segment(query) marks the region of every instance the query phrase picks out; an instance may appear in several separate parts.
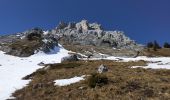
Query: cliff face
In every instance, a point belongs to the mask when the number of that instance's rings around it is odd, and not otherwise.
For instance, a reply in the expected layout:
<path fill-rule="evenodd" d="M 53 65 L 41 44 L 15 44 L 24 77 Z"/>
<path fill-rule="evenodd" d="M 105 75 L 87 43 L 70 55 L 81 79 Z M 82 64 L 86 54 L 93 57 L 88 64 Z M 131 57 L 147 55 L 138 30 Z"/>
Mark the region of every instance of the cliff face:
<path fill-rule="evenodd" d="M 136 50 L 141 49 L 141 45 L 137 44 L 135 41 L 130 39 L 129 37 L 125 36 L 124 32 L 120 31 L 107 31 L 103 30 L 100 24 L 94 23 L 88 23 L 88 21 L 86 20 L 82 20 L 81 22 L 75 23 L 68 23 L 61 22 L 56 29 L 52 30 L 51 33 L 54 34 L 58 35 L 63 43 L 77 45 L 87 45 L 107 47 L 115 48 L 120 49 L 131 49 Z"/>

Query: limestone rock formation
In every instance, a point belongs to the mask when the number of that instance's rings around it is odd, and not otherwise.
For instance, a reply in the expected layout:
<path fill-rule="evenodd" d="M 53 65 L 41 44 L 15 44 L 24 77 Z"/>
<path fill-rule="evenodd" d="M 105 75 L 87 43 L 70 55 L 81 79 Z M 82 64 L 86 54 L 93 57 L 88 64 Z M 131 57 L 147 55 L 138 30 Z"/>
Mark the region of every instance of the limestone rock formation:
<path fill-rule="evenodd" d="M 81 22 L 75 23 L 64 24 L 64 27 L 61 28 L 61 25 L 58 26 L 57 30 L 53 30 L 53 34 L 55 34 L 61 37 L 60 40 L 64 42 L 65 43 L 67 43 L 75 45 L 88 45 L 99 46 L 115 48 L 122 49 L 122 48 L 131 49 L 141 49 L 141 45 L 137 44 L 135 41 L 130 39 L 129 37 L 125 36 L 124 32 L 120 31 L 107 31 L 103 30 L 100 24 L 94 23 L 88 23 L 88 21 L 86 20 L 82 20 Z"/>

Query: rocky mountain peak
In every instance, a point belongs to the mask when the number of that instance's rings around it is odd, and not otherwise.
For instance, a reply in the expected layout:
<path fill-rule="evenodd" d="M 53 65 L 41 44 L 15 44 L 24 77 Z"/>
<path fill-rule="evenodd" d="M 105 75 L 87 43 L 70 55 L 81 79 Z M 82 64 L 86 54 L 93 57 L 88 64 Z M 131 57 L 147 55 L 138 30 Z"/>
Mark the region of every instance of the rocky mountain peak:
<path fill-rule="evenodd" d="M 136 50 L 138 45 L 140 47 L 135 41 L 130 39 L 129 37 L 125 36 L 124 32 L 122 31 L 111 31 L 103 30 L 100 24 L 96 23 L 90 23 L 86 20 L 83 20 L 77 23 L 72 23 L 70 22 L 69 24 L 65 23 L 60 23 L 55 32 L 53 29 L 53 33 L 61 37 L 63 41 L 65 41 L 66 44 L 69 43 L 73 44 L 86 45 L 102 46 L 107 47 L 121 48 L 134 49 L 134 46 Z M 62 26 L 64 27 L 61 27 Z"/>
<path fill-rule="evenodd" d="M 56 28 L 57 30 L 66 29 L 75 29 L 79 31 L 83 31 L 94 30 L 102 30 L 102 28 L 100 24 L 96 23 L 90 23 L 86 20 L 81 20 L 81 21 L 76 23 L 74 22 L 64 23 L 66 22 L 60 22 L 58 26 Z"/>

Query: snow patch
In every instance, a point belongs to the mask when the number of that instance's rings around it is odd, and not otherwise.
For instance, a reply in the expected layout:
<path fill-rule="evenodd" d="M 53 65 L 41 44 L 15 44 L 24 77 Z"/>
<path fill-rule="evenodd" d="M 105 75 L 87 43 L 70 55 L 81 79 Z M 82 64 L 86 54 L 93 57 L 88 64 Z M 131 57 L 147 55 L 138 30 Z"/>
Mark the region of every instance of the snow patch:
<path fill-rule="evenodd" d="M 151 57 L 141 56 L 134 58 L 130 58 L 116 57 L 111 57 L 105 58 L 109 60 L 114 60 L 124 62 L 134 61 L 138 61 L 143 60 L 148 62 L 148 65 L 146 66 L 132 66 L 132 68 L 142 67 L 145 68 L 160 69 L 170 69 L 170 57 Z"/>
<path fill-rule="evenodd" d="M 43 34 L 46 35 L 50 32 L 48 31 L 43 31 Z"/>
<path fill-rule="evenodd" d="M 38 53 L 33 55 L 29 57 L 17 57 L 5 54 L 4 52 L 0 51 L 0 71 L 0 100 L 4 100 L 9 98 L 13 92 L 14 92 L 17 90 L 22 88 L 27 85 L 30 81 L 31 80 L 22 80 L 23 77 L 32 73 L 38 69 L 44 67 L 37 65 L 41 62 L 45 63 L 43 64 L 52 63 L 60 63 L 62 58 L 66 56 L 68 56 L 68 51 L 63 48 L 60 45 L 59 47 L 55 47 L 55 50 L 52 50 L 50 54 L 46 54 L 42 52 L 38 52 Z"/>
<path fill-rule="evenodd" d="M 72 78 L 68 79 L 61 79 L 53 81 L 55 82 L 55 85 L 60 86 L 66 86 L 71 84 L 76 83 L 82 80 L 84 80 L 85 75 L 84 75 L 80 77 L 78 77 L 76 76 Z"/>

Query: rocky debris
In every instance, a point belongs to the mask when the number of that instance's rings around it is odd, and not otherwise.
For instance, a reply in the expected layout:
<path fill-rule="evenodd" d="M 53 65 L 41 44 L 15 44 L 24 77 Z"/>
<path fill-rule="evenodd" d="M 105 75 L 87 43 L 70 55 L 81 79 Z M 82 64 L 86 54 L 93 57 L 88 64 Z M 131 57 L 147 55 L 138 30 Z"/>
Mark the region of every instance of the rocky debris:
<path fill-rule="evenodd" d="M 77 56 L 78 55 L 72 54 L 74 55 L 70 55 L 62 58 L 61 61 L 62 62 L 66 62 L 69 61 L 67 62 L 74 61 L 78 61 L 79 60 Z"/>
<path fill-rule="evenodd" d="M 102 64 L 102 66 L 101 64 L 98 68 L 98 73 L 103 73 L 108 71 L 108 67 Z"/>

